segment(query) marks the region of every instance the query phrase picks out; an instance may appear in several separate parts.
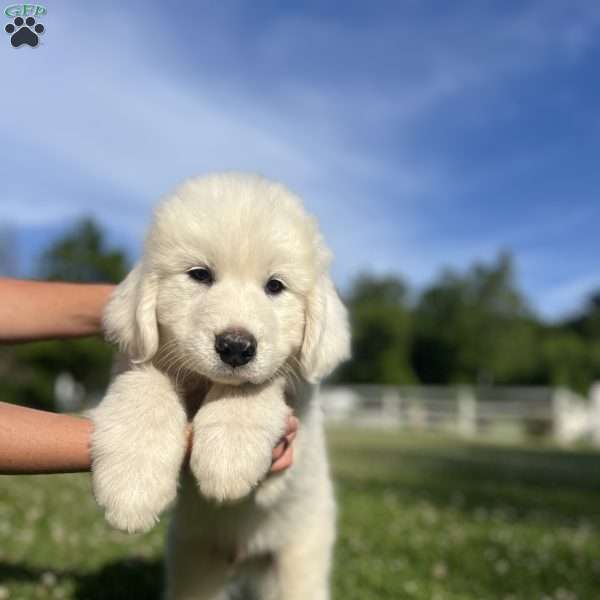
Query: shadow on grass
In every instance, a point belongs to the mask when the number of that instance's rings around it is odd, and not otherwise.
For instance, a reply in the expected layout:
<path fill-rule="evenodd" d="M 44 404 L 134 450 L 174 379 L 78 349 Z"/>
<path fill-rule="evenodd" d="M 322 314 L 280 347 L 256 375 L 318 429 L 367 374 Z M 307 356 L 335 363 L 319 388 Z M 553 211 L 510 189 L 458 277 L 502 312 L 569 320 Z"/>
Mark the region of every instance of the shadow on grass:
<path fill-rule="evenodd" d="M 136 559 L 109 563 L 99 570 L 90 574 L 80 575 L 77 579 L 77 589 L 74 597 L 80 600 L 158 600 L 161 596 L 163 585 L 163 575 L 162 562 L 158 560 L 150 561 L 146 560 Z"/>
<path fill-rule="evenodd" d="M 163 587 L 163 572 L 161 560 L 128 559 L 109 563 L 97 571 L 88 573 L 83 573 L 75 571 L 53 571 L 59 583 L 63 581 L 72 581 L 75 589 L 72 597 L 79 600 L 160 600 Z M 43 581 L 43 574 L 48 570 L 3 562 L 0 562 L 0 582 L 4 583 L 15 582 L 29 582 L 33 584 Z"/>
<path fill-rule="evenodd" d="M 577 522 L 582 518 L 600 520 L 600 453 L 566 452 L 554 449 L 518 448 L 452 442 L 392 447 L 391 445 L 357 447 L 356 441 L 348 442 L 342 438 L 332 442 L 334 472 L 339 486 L 345 491 L 367 490 L 371 493 L 394 493 L 401 497 L 422 498 L 439 506 L 468 511 L 479 508 L 509 510 L 512 518 L 529 518 L 535 514 L 562 526 Z"/>

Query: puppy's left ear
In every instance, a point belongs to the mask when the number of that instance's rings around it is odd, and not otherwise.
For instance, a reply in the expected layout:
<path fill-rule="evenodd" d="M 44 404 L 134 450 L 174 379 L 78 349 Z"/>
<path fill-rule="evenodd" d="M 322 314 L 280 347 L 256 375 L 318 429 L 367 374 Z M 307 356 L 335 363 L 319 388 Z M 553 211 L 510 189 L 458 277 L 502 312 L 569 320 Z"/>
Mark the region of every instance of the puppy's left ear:
<path fill-rule="evenodd" d="M 315 383 L 328 375 L 342 362 L 350 357 L 350 330 L 347 311 L 341 301 L 329 276 L 323 275 L 308 297 L 304 336 L 303 342 L 300 353 L 300 362 L 306 379 L 310 382 Z"/>

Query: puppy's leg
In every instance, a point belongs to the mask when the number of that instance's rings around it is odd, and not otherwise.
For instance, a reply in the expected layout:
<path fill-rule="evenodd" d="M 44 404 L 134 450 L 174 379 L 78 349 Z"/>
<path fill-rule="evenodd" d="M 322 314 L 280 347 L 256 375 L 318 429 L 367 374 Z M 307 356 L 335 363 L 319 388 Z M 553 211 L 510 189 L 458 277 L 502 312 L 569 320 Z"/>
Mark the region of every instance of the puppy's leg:
<path fill-rule="evenodd" d="M 130 532 L 148 531 L 157 521 L 159 515 L 176 497 L 178 475 L 185 452 L 185 431 L 187 420 L 185 411 L 171 382 L 165 375 L 151 366 L 123 373 L 114 380 L 99 407 L 93 410 L 90 416 L 94 424 L 91 448 L 92 453 L 94 494 L 99 505 L 104 508 L 107 521 L 116 528 Z"/>
<path fill-rule="evenodd" d="M 278 571 L 275 564 L 270 564 L 263 567 L 261 571 L 253 574 L 252 581 L 253 585 L 252 587 L 255 592 L 255 597 L 261 600 L 281 600 L 282 596 L 281 591 Z"/>
<path fill-rule="evenodd" d="M 235 501 L 248 495 L 266 475 L 271 465 L 271 451 L 285 431 L 286 423 L 290 410 L 285 402 L 284 393 L 285 382 L 282 378 L 262 386 L 228 386 L 215 384 L 208 394 L 204 404 L 197 413 L 193 421 L 194 439 L 190 465 L 204 497 L 220 502 Z"/>
<path fill-rule="evenodd" d="M 329 578 L 332 552 L 335 534 L 333 522 L 323 522 L 320 527 L 312 527 L 306 530 L 302 529 L 302 534 L 293 542 L 282 548 L 276 555 L 276 573 L 267 574 L 264 584 L 264 593 L 272 595 L 265 595 L 265 600 L 329 600 L 330 596 L 329 587 Z"/>
<path fill-rule="evenodd" d="M 231 568 L 222 558 L 209 553 L 205 547 L 200 548 L 197 541 L 191 540 L 180 540 L 170 537 L 166 563 L 167 581 L 167 589 L 164 600 L 227 600 L 226 584 Z"/>

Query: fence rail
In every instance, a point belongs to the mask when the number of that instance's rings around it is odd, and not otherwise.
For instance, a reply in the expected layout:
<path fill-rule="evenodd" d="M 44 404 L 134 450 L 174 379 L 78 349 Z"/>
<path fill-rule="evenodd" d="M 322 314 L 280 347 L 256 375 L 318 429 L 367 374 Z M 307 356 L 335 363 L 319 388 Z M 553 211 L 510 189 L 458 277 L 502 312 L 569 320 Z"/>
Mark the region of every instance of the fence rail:
<path fill-rule="evenodd" d="M 466 437 L 478 435 L 503 436 L 552 436 L 560 443 L 567 445 L 584 439 L 600 445 L 600 383 L 592 387 L 589 399 L 564 388 L 536 387 L 487 387 L 483 388 L 464 386 L 381 386 L 377 385 L 325 386 L 320 390 L 327 422 L 361 426 L 451 431 Z"/>
<path fill-rule="evenodd" d="M 584 398 L 565 388 L 527 386 L 513 387 L 351 385 L 325 386 L 321 388 L 322 403 L 328 423 L 386 428 L 403 428 L 421 430 L 442 430 L 468 437 L 479 435 L 510 437 L 535 436 L 551 436 L 563 445 L 587 440 L 600 446 L 600 382 L 592 386 L 589 398 Z M 55 398 L 58 409 L 65 412 L 79 410 L 86 405 L 95 405 L 100 399 L 87 396 L 84 389 L 67 373 L 62 373 L 55 381 Z"/>

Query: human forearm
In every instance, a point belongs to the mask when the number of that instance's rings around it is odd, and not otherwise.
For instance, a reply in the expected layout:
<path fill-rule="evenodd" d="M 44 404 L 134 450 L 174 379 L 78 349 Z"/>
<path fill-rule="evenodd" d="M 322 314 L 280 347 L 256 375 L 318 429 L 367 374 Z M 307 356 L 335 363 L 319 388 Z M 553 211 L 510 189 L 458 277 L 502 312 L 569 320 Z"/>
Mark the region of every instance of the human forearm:
<path fill-rule="evenodd" d="M 0 278 L 0 342 L 18 342 L 54 338 L 77 337 L 99 334 L 101 330 L 101 318 L 104 307 L 113 289 L 113 285 L 99 285 L 28 281 Z"/>
<path fill-rule="evenodd" d="M 87 419 L 30 409 L 0 402 L 0 474 L 28 474 L 61 473 L 89 471 L 90 465 L 89 441 L 92 430 L 92 423 Z"/>

